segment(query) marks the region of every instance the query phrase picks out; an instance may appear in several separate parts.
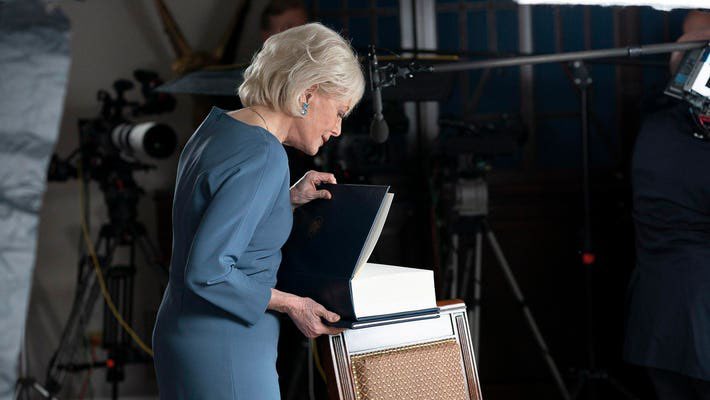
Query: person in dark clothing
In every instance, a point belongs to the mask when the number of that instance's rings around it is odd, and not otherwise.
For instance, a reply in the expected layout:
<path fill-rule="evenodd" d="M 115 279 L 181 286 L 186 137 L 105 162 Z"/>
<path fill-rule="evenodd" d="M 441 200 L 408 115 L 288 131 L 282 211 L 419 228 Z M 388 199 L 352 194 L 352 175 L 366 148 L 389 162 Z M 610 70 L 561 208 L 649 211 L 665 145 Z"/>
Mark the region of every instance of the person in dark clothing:
<path fill-rule="evenodd" d="M 691 104 L 680 102 L 674 106 L 651 115 L 644 122 L 636 141 L 632 162 L 633 216 L 636 234 L 636 267 L 631 277 L 624 354 L 626 362 L 645 367 L 659 399 L 710 399 L 710 172 L 710 143 L 707 128 L 697 121 L 699 111 L 691 109 Z M 674 55 L 671 66 L 677 69 L 678 57 Z M 688 16 L 695 21 L 703 16 L 692 13 Z M 683 36 L 697 40 L 697 33 Z"/>
<path fill-rule="evenodd" d="M 703 381 L 693 385 L 704 389 L 706 398 L 710 399 L 710 173 L 710 142 L 693 137 L 695 127 L 688 106 L 683 103 L 653 115 L 646 120 L 637 139 L 632 162 L 633 216 L 635 222 L 637 261 L 630 287 L 630 299 L 625 348 L 625 358 L 628 362 L 685 376 L 689 383 L 694 380 Z M 651 375 L 653 381 L 666 380 L 673 375 L 653 371 Z"/>

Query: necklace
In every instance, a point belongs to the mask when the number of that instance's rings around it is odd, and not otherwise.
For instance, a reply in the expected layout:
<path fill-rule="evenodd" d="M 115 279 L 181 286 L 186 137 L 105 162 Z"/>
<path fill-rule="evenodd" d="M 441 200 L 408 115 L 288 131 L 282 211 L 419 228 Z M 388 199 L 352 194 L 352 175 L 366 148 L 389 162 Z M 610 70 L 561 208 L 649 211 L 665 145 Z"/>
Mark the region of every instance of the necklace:
<path fill-rule="evenodd" d="M 270 131 L 268 127 L 268 125 L 265 119 L 259 112 L 254 109 L 250 107 L 248 107 L 251 111 L 255 113 L 263 122 L 267 131 Z"/>

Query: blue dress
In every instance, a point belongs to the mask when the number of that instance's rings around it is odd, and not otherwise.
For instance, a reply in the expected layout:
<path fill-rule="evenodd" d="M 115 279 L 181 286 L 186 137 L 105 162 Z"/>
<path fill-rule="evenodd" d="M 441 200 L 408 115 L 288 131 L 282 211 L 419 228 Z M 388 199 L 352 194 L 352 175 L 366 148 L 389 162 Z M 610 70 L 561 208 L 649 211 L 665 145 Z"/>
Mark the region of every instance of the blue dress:
<path fill-rule="evenodd" d="M 275 367 L 279 329 L 278 317 L 266 311 L 281 259 L 280 249 L 289 236 L 292 223 L 292 212 L 289 196 L 289 173 L 286 153 L 277 138 L 266 130 L 237 121 L 217 108 L 213 108 L 185 146 L 179 160 L 173 208 L 173 249 L 169 282 L 159 310 L 153 334 L 154 361 L 161 399 L 243 399 L 280 399 L 277 373 Z"/>

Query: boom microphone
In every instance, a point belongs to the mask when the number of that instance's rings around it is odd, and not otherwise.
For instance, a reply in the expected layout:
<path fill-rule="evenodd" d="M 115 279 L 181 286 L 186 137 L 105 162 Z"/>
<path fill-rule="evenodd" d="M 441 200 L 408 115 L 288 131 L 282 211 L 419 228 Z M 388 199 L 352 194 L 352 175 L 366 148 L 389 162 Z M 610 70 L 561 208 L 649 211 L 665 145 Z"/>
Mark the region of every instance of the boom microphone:
<path fill-rule="evenodd" d="M 370 136 L 373 141 L 377 143 L 383 143 L 387 140 L 389 133 L 389 129 L 382 112 L 382 102 L 380 80 L 378 69 L 378 64 L 375 52 L 375 48 L 371 45 L 369 49 L 368 57 L 369 61 L 369 69 L 370 85 L 372 96 L 373 109 L 374 113 L 370 126 Z"/>

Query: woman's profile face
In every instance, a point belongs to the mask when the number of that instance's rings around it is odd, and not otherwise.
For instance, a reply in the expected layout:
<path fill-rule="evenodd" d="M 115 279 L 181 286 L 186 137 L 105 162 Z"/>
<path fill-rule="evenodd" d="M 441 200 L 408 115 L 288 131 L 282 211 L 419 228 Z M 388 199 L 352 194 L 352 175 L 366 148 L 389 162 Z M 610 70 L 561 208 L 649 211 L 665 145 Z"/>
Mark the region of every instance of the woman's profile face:
<path fill-rule="evenodd" d="M 316 90 L 310 97 L 308 103 L 309 105 L 307 114 L 302 118 L 297 119 L 295 125 L 295 132 L 289 136 L 285 143 L 300 150 L 309 155 L 315 155 L 318 151 L 331 137 L 340 135 L 341 131 L 342 120 L 348 111 L 350 105 L 343 101 L 323 94 Z"/>

